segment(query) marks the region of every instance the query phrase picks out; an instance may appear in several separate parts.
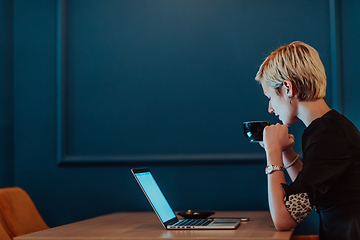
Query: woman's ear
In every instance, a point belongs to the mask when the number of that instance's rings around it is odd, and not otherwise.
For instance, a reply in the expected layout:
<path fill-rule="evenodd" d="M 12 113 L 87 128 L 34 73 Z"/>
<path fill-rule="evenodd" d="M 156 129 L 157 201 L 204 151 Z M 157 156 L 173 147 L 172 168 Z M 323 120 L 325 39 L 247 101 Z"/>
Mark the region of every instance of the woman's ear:
<path fill-rule="evenodd" d="M 283 85 L 285 89 L 285 92 L 287 96 L 292 97 L 294 93 L 293 90 L 293 85 L 291 81 L 289 80 L 284 80 Z"/>

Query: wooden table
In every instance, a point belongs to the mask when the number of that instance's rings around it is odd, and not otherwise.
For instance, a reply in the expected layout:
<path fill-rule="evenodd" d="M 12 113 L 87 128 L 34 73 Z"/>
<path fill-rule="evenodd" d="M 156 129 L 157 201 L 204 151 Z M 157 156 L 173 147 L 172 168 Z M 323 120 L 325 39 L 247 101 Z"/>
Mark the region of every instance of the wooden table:
<path fill-rule="evenodd" d="M 273 225 L 269 212 L 265 211 L 244 211 L 240 212 L 216 212 L 215 217 L 250 217 L 250 222 L 242 222 L 240 226 L 235 230 L 168 230 L 164 229 L 154 212 L 121 212 L 98 217 L 78 222 L 33 233 L 21 236 L 13 239 L 20 240 L 57 240 L 61 239 L 66 240 L 143 240 L 172 239 L 201 239 L 222 240 L 249 239 L 253 240 L 276 239 L 290 239 L 293 231 L 276 231 Z"/>

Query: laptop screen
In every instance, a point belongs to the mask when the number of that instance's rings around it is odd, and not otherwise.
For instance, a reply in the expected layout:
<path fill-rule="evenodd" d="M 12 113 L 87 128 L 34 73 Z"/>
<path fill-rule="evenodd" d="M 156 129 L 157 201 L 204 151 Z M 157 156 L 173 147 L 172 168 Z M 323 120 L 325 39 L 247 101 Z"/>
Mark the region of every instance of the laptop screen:
<path fill-rule="evenodd" d="M 142 172 L 138 173 L 135 173 L 135 175 L 152 205 L 154 209 L 155 210 L 162 221 L 162 222 L 166 222 L 176 217 L 173 211 L 164 196 L 152 175 L 150 172 Z"/>

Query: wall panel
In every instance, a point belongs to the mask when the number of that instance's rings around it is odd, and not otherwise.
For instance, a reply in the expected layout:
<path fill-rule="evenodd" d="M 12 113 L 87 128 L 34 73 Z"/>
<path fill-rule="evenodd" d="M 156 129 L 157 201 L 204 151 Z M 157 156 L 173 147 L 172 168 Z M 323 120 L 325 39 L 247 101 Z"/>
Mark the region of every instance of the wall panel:
<path fill-rule="evenodd" d="M 360 8 L 360 5 L 358 1 L 341 1 L 341 14 L 342 18 L 341 29 L 341 35 L 342 49 L 341 53 L 342 61 L 342 78 L 344 79 L 344 83 L 342 87 L 344 93 L 343 97 L 344 101 L 344 114 L 351 120 L 352 120 L 357 127 L 360 128 L 360 112 L 358 103 L 359 101 L 360 81 L 358 81 L 358 68 L 360 64 L 359 58 L 360 50 L 357 39 L 360 34 L 360 22 L 358 18 L 358 12 Z"/>
<path fill-rule="evenodd" d="M 59 163 L 118 162 L 138 161 L 142 162 L 167 161 L 233 161 L 265 158 L 257 146 L 248 143 L 242 133 L 242 121 L 265 119 L 278 122 L 267 113 L 266 97 L 262 97 L 262 90 L 253 80 L 257 69 L 265 55 L 280 45 L 296 40 L 301 40 L 313 45 L 320 51 L 328 70 L 329 48 L 329 17 L 320 22 L 315 20 L 319 11 L 328 17 L 328 6 L 326 1 L 305 5 L 298 1 L 277 5 L 262 1 L 255 18 L 251 9 L 254 5 L 248 1 L 198 1 L 194 2 L 182 1 L 131 2 L 127 1 L 89 1 L 69 0 L 59 1 L 58 10 L 59 28 L 58 42 L 60 47 L 58 65 L 59 97 Z M 276 14 L 268 16 L 268 12 L 280 13 L 290 8 L 296 8 L 298 12 L 290 22 Z M 303 127 L 298 123 L 291 131 L 300 136 Z M 266 35 L 266 44 L 254 40 Z M 305 19 L 302 14 L 310 16 Z M 272 23 L 268 24 L 270 16 Z"/>

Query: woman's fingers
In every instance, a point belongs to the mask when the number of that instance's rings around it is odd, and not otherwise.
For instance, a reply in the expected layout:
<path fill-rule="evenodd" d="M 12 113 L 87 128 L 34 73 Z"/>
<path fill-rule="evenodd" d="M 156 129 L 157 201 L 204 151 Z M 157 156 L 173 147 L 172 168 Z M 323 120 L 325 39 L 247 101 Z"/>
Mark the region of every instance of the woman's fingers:
<path fill-rule="evenodd" d="M 277 125 L 273 125 L 265 127 L 264 132 L 264 142 L 263 144 L 265 149 L 269 149 L 268 150 L 273 148 L 278 149 L 283 151 L 290 147 L 294 145 L 295 139 L 293 135 L 288 133 L 288 127 L 285 125 L 279 124 L 275 124 Z"/>

